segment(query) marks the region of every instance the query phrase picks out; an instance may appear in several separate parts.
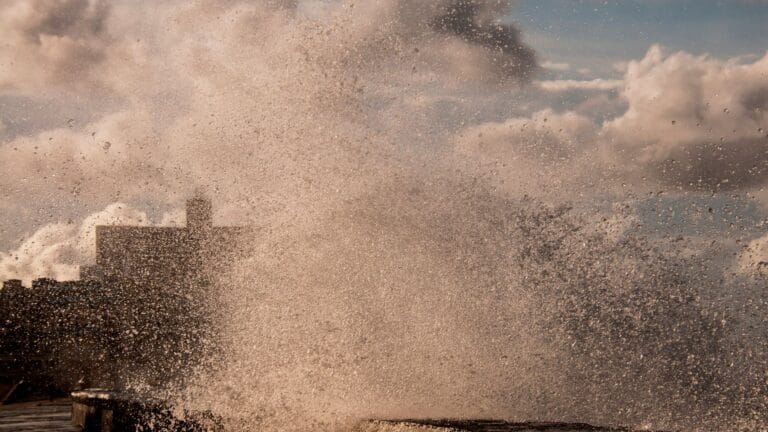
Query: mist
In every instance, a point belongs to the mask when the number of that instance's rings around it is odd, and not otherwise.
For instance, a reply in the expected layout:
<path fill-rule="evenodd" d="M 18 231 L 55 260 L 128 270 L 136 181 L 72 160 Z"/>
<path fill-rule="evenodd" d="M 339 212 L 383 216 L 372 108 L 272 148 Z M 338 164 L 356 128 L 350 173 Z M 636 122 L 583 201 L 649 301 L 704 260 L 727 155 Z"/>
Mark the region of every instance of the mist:
<path fill-rule="evenodd" d="M 764 295 L 765 227 L 728 212 L 732 202 L 751 201 L 764 208 L 767 56 L 746 61 L 712 58 L 651 46 L 644 58 L 629 61 L 615 80 L 586 85 L 551 78 L 515 21 L 514 2 L 490 0 L 401 1 L 173 1 L 160 3 L 88 0 L 53 1 L 10 1 L 0 6 L 1 59 L 0 97 L 16 101 L 13 115 L 0 117 L 0 207 L 4 214 L 0 274 L 5 278 L 77 278 L 77 266 L 91 262 L 92 227 L 98 223 L 178 225 L 183 200 L 201 189 L 214 199 L 217 223 L 255 226 L 256 232 L 230 274 L 220 274 L 210 301 L 220 340 L 204 365 L 170 393 L 180 407 L 213 410 L 234 430 L 348 430 L 365 418 L 470 417 L 572 421 L 678 429 L 756 428 L 765 424 L 767 344 Z M 662 206 L 666 197 L 704 209 L 697 217 L 716 227 L 682 235 L 674 223 L 652 226 L 645 204 Z M 573 87 L 606 93 L 571 109 L 536 104 Z"/>

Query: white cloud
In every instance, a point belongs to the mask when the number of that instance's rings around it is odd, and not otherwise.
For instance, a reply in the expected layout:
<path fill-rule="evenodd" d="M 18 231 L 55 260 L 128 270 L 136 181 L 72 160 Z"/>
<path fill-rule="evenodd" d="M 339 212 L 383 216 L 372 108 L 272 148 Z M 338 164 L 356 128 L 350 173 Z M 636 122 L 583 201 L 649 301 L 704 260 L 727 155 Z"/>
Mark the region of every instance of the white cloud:
<path fill-rule="evenodd" d="M 563 81 L 540 81 L 535 84 L 547 91 L 619 89 L 620 100 L 612 101 L 602 96 L 588 100 L 584 106 L 588 108 L 598 103 L 609 111 L 623 107 L 624 111 L 593 127 L 570 128 L 563 127 L 558 138 L 542 140 L 548 143 L 568 141 L 576 143 L 588 155 L 593 177 L 607 188 L 613 185 L 600 179 L 611 178 L 643 187 L 651 187 L 655 184 L 690 190 L 717 190 L 752 189 L 765 185 L 768 179 L 768 56 L 746 63 L 741 59 L 724 61 L 705 56 L 695 56 L 684 52 L 668 53 L 661 47 L 653 46 L 642 59 L 627 63 L 623 80 Z M 517 136 L 500 142 L 510 142 L 506 154 L 524 155 L 526 143 L 542 143 L 541 133 L 533 136 Z M 499 153 L 499 146 L 486 145 L 474 147 L 480 158 L 506 158 Z M 511 119 L 510 123 L 535 123 L 536 115 L 528 119 Z M 565 112 L 559 116 L 576 118 L 580 114 Z M 584 160 L 573 159 L 571 166 L 582 164 Z M 466 153 L 466 145 L 461 151 Z"/>
<path fill-rule="evenodd" d="M 514 118 L 501 122 L 491 122 L 466 128 L 459 133 L 455 140 L 456 155 L 471 164 L 475 163 L 482 173 L 489 169 L 499 177 L 506 191 L 521 195 L 533 193 L 537 195 L 562 198 L 569 195 L 592 171 L 584 169 L 584 163 L 589 164 L 587 151 L 593 147 L 598 125 L 588 118 L 575 112 L 557 113 L 549 108 L 535 113 L 529 118 Z"/>
<path fill-rule="evenodd" d="M 545 69 L 562 72 L 564 71 L 568 71 L 572 68 L 569 63 L 561 62 L 557 62 L 545 61 L 540 65 Z"/>
<path fill-rule="evenodd" d="M 87 217 L 78 224 L 70 223 L 57 223 L 45 225 L 27 239 L 16 249 L 7 253 L 0 252 L 0 280 L 16 278 L 21 279 L 28 283 L 32 280 L 41 277 L 49 277 L 61 280 L 73 280 L 79 278 L 79 265 L 94 261 L 95 229 L 96 225 L 122 224 L 135 225 L 146 225 L 148 221 L 146 214 L 121 203 L 114 203 L 103 210 Z"/>
<path fill-rule="evenodd" d="M 543 90 L 547 91 L 558 92 L 574 90 L 603 90 L 603 91 L 620 89 L 624 82 L 623 80 L 595 79 L 591 80 L 558 80 L 536 81 L 535 84 L 536 85 Z"/>
<path fill-rule="evenodd" d="M 734 189 L 747 188 L 763 184 L 768 180 L 768 155 L 764 150 L 768 140 L 764 129 L 768 123 L 768 55 L 752 63 L 742 64 L 679 52 L 670 54 L 657 46 L 650 49 L 643 59 L 629 62 L 622 94 L 630 107 L 624 115 L 608 122 L 602 128 L 604 147 L 631 170 L 637 169 L 662 181 L 686 189 Z"/>
<path fill-rule="evenodd" d="M 546 160 L 569 157 L 573 155 L 583 147 L 585 141 L 594 136 L 596 132 L 596 126 L 590 119 L 572 112 L 558 113 L 548 109 L 534 113 L 530 118 L 513 118 L 500 123 L 492 122 L 470 127 L 462 131 L 458 144 L 459 151 L 471 154 L 475 153 L 487 156 L 492 155 L 506 159 L 523 158 Z"/>

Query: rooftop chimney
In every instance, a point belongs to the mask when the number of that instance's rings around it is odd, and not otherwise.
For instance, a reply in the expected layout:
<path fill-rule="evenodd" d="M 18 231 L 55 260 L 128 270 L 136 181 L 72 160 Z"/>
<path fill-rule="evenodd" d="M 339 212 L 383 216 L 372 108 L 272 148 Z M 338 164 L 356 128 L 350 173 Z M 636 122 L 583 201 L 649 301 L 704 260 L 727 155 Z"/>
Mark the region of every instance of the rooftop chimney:
<path fill-rule="evenodd" d="M 18 290 L 20 290 L 24 288 L 22 281 L 18 279 L 10 279 L 3 282 L 3 291 Z"/>

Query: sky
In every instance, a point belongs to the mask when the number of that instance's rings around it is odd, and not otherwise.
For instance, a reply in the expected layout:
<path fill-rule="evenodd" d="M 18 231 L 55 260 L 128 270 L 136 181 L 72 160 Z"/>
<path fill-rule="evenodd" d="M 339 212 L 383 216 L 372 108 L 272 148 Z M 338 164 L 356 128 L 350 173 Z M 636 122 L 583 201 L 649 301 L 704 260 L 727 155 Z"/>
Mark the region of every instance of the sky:
<path fill-rule="evenodd" d="M 768 44 L 768 34 L 765 30 L 765 23 L 768 18 L 768 3 L 761 1 L 661 0 L 641 1 L 556 0 L 530 1 L 522 0 L 511 18 L 521 26 L 528 41 L 548 60 L 557 63 L 567 63 L 573 66 L 573 70 L 588 68 L 602 76 L 615 76 L 617 72 L 612 68 L 613 64 L 642 56 L 651 45 L 660 44 L 672 50 L 682 50 L 695 54 L 709 54 L 717 58 L 754 57 L 764 53 Z"/>
<path fill-rule="evenodd" d="M 300 217 L 343 183 L 370 163 L 368 174 L 459 171 L 465 176 L 483 178 L 511 197 L 533 194 L 549 202 L 571 201 L 599 212 L 625 200 L 646 200 L 663 190 L 666 200 L 693 200 L 699 208 L 747 208 L 738 217 L 750 221 L 745 241 L 761 256 L 768 252 L 768 238 L 760 238 L 768 205 L 766 155 L 762 152 L 768 91 L 765 85 L 768 5 L 763 1 L 632 1 L 404 2 L 289 1 L 169 2 L 159 5 L 132 1 L 70 0 L 6 1 L 0 10 L 4 43 L 0 49 L 0 152 L 3 162 L 2 184 L 1 275 L 28 278 L 38 275 L 76 277 L 78 263 L 91 259 L 88 220 L 108 221 L 116 211 L 134 223 L 183 223 L 183 198 L 202 188 L 220 197 L 218 218 L 227 223 L 253 218 L 269 221 Z M 365 192 L 370 176 L 363 176 L 352 194 Z M 57 234 L 49 242 L 30 239 L 49 231 Z M 363 149 L 338 148 L 340 142 L 354 142 Z M 654 203 L 632 205 L 641 213 Z M 361 162 L 358 153 L 375 155 Z"/>

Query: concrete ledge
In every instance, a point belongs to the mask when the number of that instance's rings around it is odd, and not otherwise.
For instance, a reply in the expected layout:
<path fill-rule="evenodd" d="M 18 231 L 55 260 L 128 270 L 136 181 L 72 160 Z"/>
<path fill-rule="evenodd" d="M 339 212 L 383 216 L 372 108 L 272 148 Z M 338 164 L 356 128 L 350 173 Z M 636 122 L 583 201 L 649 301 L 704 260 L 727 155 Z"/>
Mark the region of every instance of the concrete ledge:
<path fill-rule="evenodd" d="M 179 418 L 173 414 L 170 407 L 160 401 L 150 400 L 141 400 L 132 395 L 122 394 L 102 389 L 91 389 L 72 393 L 72 424 L 85 432 L 114 432 L 133 431 L 142 426 L 151 426 L 153 430 L 159 430 L 173 432 L 223 432 L 221 421 L 209 413 L 184 413 L 183 418 Z"/>
<path fill-rule="evenodd" d="M 115 394 L 109 391 L 100 389 L 92 389 L 88 390 L 74 392 L 71 394 L 72 400 L 72 424 L 86 432 L 112 432 L 113 430 L 115 403 L 114 405 Z"/>
<path fill-rule="evenodd" d="M 368 420 L 357 427 L 356 432 L 511 432 L 515 431 L 536 432 L 625 432 L 633 432 L 631 428 L 611 427 L 602 427 L 581 423 L 533 422 L 517 423 L 500 420 L 462 420 L 440 419 L 406 419 L 402 420 Z"/>

